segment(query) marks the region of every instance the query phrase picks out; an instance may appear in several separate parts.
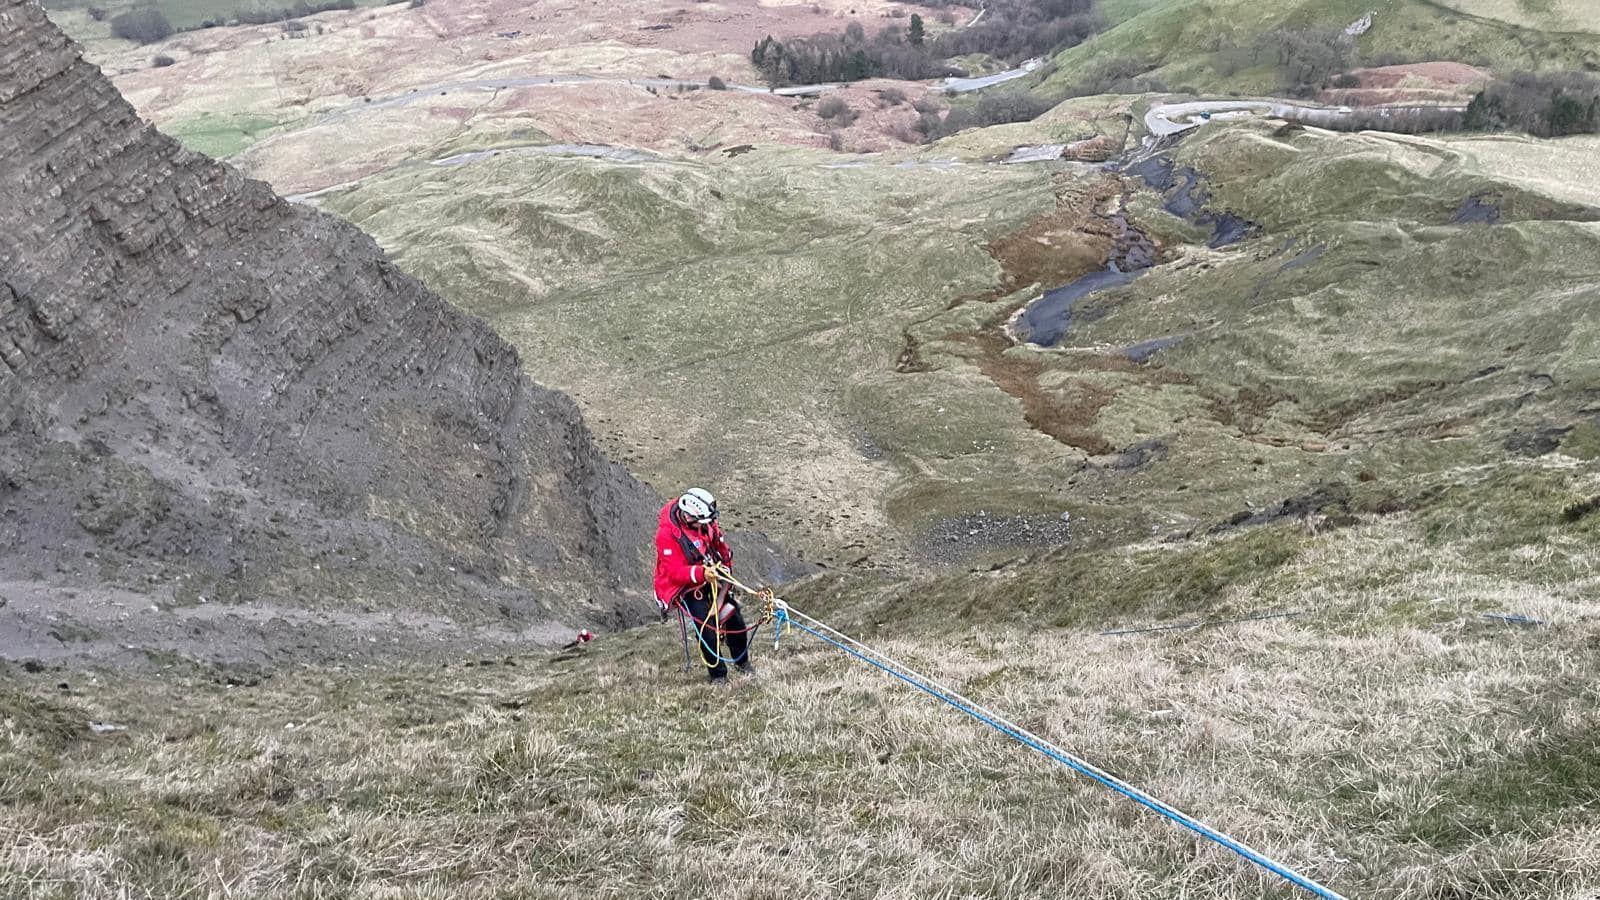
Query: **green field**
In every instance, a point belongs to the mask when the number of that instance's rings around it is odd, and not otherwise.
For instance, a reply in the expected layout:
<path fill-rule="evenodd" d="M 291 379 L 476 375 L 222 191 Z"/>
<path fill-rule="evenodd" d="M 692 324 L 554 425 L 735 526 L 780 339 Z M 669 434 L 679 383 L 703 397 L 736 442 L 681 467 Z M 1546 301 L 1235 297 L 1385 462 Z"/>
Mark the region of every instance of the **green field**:
<path fill-rule="evenodd" d="M 224 159 L 250 146 L 280 123 L 264 117 L 246 116 L 225 117 L 203 115 L 167 126 L 162 131 L 182 142 L 185 147 L 218 159 Z"/>
<path fill-rule="evenodd" d="M 247 13 L 286 11 L 284 18 L 292 18 L 293 0 L 189 0 L 45 0 L 42 5 L 53 13 L 83 11 L 93 8 L 104 10 L 106 21 L 124 11 L 152 6 L 160 10 L 175 30 L 182 31 L 200 27 L 208 21 L 230 22 Z M 104 25 L 90 21 L 78 22 L 70 18 L 54 16 L 58 24 L 80 41 Z M 358 7 L 385 5 L 383 0 L 355 0 Z"/>
<path fill-rule="evenodd" d="M 1250 51 L 1264 44 L 1262 37 L 1275 28 L 1342 28 L 1375 11 L 1373 27 L 1356 41 L 1358 61 L 1389 58 L 1406 61 L 1455 60 L 1499 70 L 1600 67 L 1600 14 L 1587 5 L 1578 19 L 1494 19 L 1462 12 L 1492 4 L 1459 0 L 1453 6 L 1437 0 L 1391 0 L 1385 3 L 1355 0 L 1113 0 L 1104 7 L 1110 28 L 1083 44 L 1064 51 L 1056 57 L 1057 69 L 1040 89 L 1047 93 L 1065 91 L 1109 58 L 1140 58 L 1156 65 L 1149 75 L 1175 88 L 1269 94 L 1285 86 L 1268 48 L 1259 58 Z M 1530 27 L 1532 22 L 1561 22 L 1559 30 Z"/>
<path fill-rule="evenodd" d="M 1577 32 L 1600 33 L 1600 9 L 1586 0 L 1436 0 L 1438 5 L 1448 7 L 1470 16 L 1495 20 L 1530 28 L 1563 32 Z"/>
<path fill-rule="evenodd" d="M 903 485 L 893 459 L 959 467 L 978 461 L 981 448 L 1014 460 L 983 480 L 998 491 L 1009 473 L 1033 483 L 1067 475 L 1080 454 L 1010 427 L 1004 395 L 979 383 L 946 399 L 964 412 L 961 426 L 893 368 L 908 326 L 941 310 L 954 295 L 988 288 L 996 270 L 978 246 L 1050 207 L 1049 176 L 1041 171 L 980 169 L 955 181 L 938 168 L 826 169 L 829 155 L 767 149 L 728 161 L 669 161 L 643 166 L 510 154 L 456 168 L 416 167 L 329 198 L 328 205 L 377 234 L 406 266 L 445 294 L 492 321 L 524 353 L 539 378 L 572 391 L 589 408 L 614 455 L 663 489 L 717 472 L 731 509 L 838 557 L 857 527 L 881 523 Z M 825 491 L 861 497 L 850 519 L 781 526 L 785 509 L 801 509 Z M 906 551 L 891 532 L 872 553 L 893 559 Z"/>
<path fill-rule="evenodd" d="M 1592 261 L 1600 256 L 1600 140 L 1342 135 L 1257 122 L 1210 126 L 1177 146 L 1174 162 L 1201 170 L 1213 203 L 1260 224 L 1262 236 L 1219 251 L 1147 191 L 1087 167 L 989 165 L 1013 145 L 1109 128 L 1121 114 L 1095 97 L 1038 122 L 965 133 L 903 160 L 777 149 L 630 164 L 512 152 L 456 167 L 406 165 L 321 201 L 375 234 L 401 264 L 508 336 L 536 378 L 575 393 L 606 448 L 664 492 L 694 481 L 716 486 L 734 527 L 761 527 L 832 570 L 793 596 L 1042 726 L 1053 736 L 1362 897 L 1588 898 L 1600 881 L 1594 822 L 1593 656 L 1600 452 L 1600 327 Z M 677 681 L 669 635 L 625 636 L 592 660 L 520 663 L 514 679 L 431 696 L 428 718 L 384 769 L 354 774 L 371 726 L 338 724 L 303 755 L 311 771 L 352 771 L 343 788 L 371 804 L 325 863 L 403 890 L 410 876 L 384 859 L 425 858 L 445 872 L 483 871 L 483 891 L 538 893 L 532 882 L 629 893 L 639 873 L 620 861 L 641 845 L 660 851 L 648 884 L 669 892 L 709 878 L 727 882 L 709 896 L 834 893 L 825 866 L 857 845 L 879 848 L 851 872 L 873 896 L 913 883 L 955 895 L 1141 897 L 1184 883 L 1215 897 L 1289 896 L 1237 862 L 1194 845 L 822 652 L 777 657 L 736 706 L 766 728 L 714 735 L 692 724 L 721 701 Z M 1157 238 L 1165 262 L 1131 285 L 1084 301 L 1061 349 L 1009 346 L 998 327 L 1018 305 L 1103 261 L 1114 211 Z M 497 808 L 552 804 L 523 866 L 503 868 L 465 849 L 502 840 L 462 796 L 482 788 Z M 1296 619 L 1112 642 L 1104 628 L 1287 611 Z M 423 758 L 510 781 L 461 783 L 394 813 Z M 736 786 L 702 792 L 696 747 L 711 739 L 748 764 Z M 293 846 L 312 853 L 323 806 L 271 807 Z M 963 861 L 978 851 L 940 837 L 973 826 L 1010 847 L 935 876 L 921 860 Z M 1041 864 L 1021 847 L 1094 846 L 1098 866 Z M 489 762 L 439 735 L 469 725 L 503 753 Z M 336 684 L 315 673 L 284 680 L 276 704 Z M 186 775 L 205 792 L 244 790 L 199 762 Z M 1159 337 L 1179 340 L 1147 363 L 1130 363 L 1122 349 Z M 1063 510 L 1073 516 L 1072 543 L 1051 550 L 1042 534 Z M 227 838 L 200 858 L 255 859 L 244 838 Z M 1498 225 L 1453 223 L 1474 202 L 1498 210 Z M 599 831 L 582 861 L 561 856 L 563 841 Z M 538 727 L 493 713 L 516 702 L 541 712 Z M 665 745 L 666 783 L 633 749 Z M 1527 615 L 1554 624 L 1521 631 L 1485 614 Z M 243 836 L 250 822 L 223 816 L 204 827 Z M 411 696 L 424 674 L 397 672 L 393 691 Z M 813 848 L 781 866 L 769 856 L 792 844 Z"/>

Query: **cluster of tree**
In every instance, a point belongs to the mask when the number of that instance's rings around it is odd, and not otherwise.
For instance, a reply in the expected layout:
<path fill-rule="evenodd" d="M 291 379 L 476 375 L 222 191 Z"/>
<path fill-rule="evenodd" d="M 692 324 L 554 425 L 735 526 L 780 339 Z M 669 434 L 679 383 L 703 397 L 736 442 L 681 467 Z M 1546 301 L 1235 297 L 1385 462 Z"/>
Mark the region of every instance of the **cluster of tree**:
<path fill-rule="evenodd" d="M 1095 33 L 1101 24 L 1095 8 L 1095 0 L 989 0 L 984 13 L 975 25 L 940 34 L 933 43 L 933 54 L 943 58 L 974 54 L 987 54 L 1013 63 L 1079 44 Z"/>
<path fill-rule="evenodd" d="M 1356 49 L 1355 40 L 1338 28 L 1278 28 L 1256 38 L 1247 36 L 1236 26 L 1223 25 L 1213 30 L 1210 38 L 1203 46 L 1216 54 L 1217 70 L 1225 77 L 1230 77 L 1242 69 L 1272 62 L 1284 73 L 1287 93 L 1299 96 L 1311 96 L 1353 65 Z"/>
<path fill-rule="evenodd" d="M 948 74 L 949 67 L 931 58 L 924 44 L 913 44 L 905 30 L 896 25 L 887 26 L 869 40 L 861 23 L 851 23 L 842 33 L 819 35 L 780 42 L 768 36 L 753 48 L 750 59 L 771 85 L 847 82 L 876 77 L 889 77 L 916 80 Z M 921 23 L 920 16 L 912 22 Z"/>
<path fill-rule="evenodd" d="M 174 30 L 162 12 L 154 7 L 143 7 L 121 13 L 111 18 L 110 22 L 112 34 L 117 37 L 143 44 L 151 43 L 165 39 L 173 34 Z"/>
<path fill-rule="evenodd" d="M 1312 95 L 1350 67 L 1354 54 L 1355 42 L 1340 29 L 1297 28 L 1282 28 L 1268 33 L 1258 47 L 1262 51 L 1270 50 L 1275 52 L 1277 65 L 1286 73 L 1291 93 L 1303 96 Z"/>
<path fill-rule="evenodd" d="M 1052 108 L 1056 101 L 1040 97 L 1022 89 L 981 92 L 974 103 L 955 107 L 941 117 L 936 108 L 918 103 L 917 109 L 921 114 L 916 129 L 928 140 L 934 140 L 970 128 L 1030 121 Z"/>
<path fill-rule="evenodd" d="M 959 74 L 942 60 L 969 54 L 986 54 L 1013 62 L 1081 43 L 1099 28 L 1094 0 L 990 0 L 978 24 L 930 37 L 921 15 L 911 15 L 908 28 L 890 24 L 869 39 L 861 23 L 852 23 L 841 33 L 778 41 L 769 36 L 754 46 L 750 58 L 771 86 L 857 80 L 881 76 L 914 80 Z"/>
<path fill-rule="evenodd" d="M 1414 106 L 1410 107 L 1381 107 L 1359 108 L 1349 113 L 1333 110 L 1308 109 L 1291 112 L 1287 117 L 1290 122 L 1299 125 L 1307 125 L 1337 131 L 1355 132 L 1368 130 L 1404 134 L 1442 133 L 1462 130 L 1464 116 L 1459 110 L 1445 107 Z"/>
<path fill-rule="evenodd" d="M 1472 130 L 1519 130 L 1543 137 L 1600 132 L 1600 79 L 1583 72 L 1528 73 L 1524 72 L 1497 79 L 1474 97 L 1467 109 L 1463 126 Z"/>
<path fill-rule="evenodd" d="M 327 11 L 342 10 L 352 10 L 356 8 L 355 0 L 314 0 L 310 3 L 305 0 L 298 0 L 293 5 L 276 9 L 256 9 L 239 12 L 237 22 L 241 24 L 264 24 L 287 21 Z"/>

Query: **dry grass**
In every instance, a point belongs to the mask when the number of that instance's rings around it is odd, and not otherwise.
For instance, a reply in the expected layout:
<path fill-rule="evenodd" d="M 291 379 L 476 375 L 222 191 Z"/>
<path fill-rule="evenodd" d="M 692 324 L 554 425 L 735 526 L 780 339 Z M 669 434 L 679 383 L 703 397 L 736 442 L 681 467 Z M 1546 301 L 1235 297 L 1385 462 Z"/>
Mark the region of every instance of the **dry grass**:
<path fill-rule="evenodd" d="M 664 628 L 608 637 L 579 657 L 523 657 L 431 669 L 286 671 L 256 687 L 228 687 L 200 674 L 8 677 L 0 681 L 0 794 L 9 799 L 0 830 L 0 895 L 51 897 L 563 897 L 567 896 L 1245 898 L 1294 896 L 1268 877 L 799 634 L 759 648 L 762 677 L 719 692 L 680 672 L 674 632 Z M 1036 613 L 993 626 L 932 613 L 884 620 L 863 585 L 834 581 L 812 587 L 814 607 L 858 628 L 866 639 L 1015 716 L 1021 723 L 1356 898 L 1592 898 L 1600 887 L 1600 748 L 1595 687 L 1600 626 L 1589 598 L 1600 581 L 1593 529 L 1544 514 L 1550 497 L 1595 483 L 1588 474 L 1543 465 L 1518 473 L 1459 473 L 1463 493 L 1434 509 L 1293 540 L 1299 548 L 1286 562 L 1230 568 L 1214 590 L 1192 595 L 1184 618 L 1230 609 L 1303 608 L 1304 617 L 1208 630 L 1115 638 L 1094 633 L 1132 617 L 1090 579 L 1071 600 L 1088 611 L 1079 628 L 1036 627 Z M 1099 556 L 1115 572 L 1128 555 L 1166 554 L 1169 569 L 1199 570 L 1208 550 L 1295 533 L 1278 529 L 1161 550 L 1162 544 Z M 982 579 L 948 576 L 919 587 L 928 605 L 952 611 L 951 590 L 984 591 Z M 1534 498 L 1488 524 L 1472 510 L 1514 493 Z M 86 718 L 114 719 L 130 730 L 96 739 L 69 730 Z M 1522 612 L 1553 624 L 1527 629 L 1483 620 L 1482 611 Z M 1013 596 L 1041 590 L 1024 578 L 1010 578 Z M 50 695 L 64 677 L 74 686 L 69 702 Z M 1129 570 L 1110 589 L 1148 578 Z"/>

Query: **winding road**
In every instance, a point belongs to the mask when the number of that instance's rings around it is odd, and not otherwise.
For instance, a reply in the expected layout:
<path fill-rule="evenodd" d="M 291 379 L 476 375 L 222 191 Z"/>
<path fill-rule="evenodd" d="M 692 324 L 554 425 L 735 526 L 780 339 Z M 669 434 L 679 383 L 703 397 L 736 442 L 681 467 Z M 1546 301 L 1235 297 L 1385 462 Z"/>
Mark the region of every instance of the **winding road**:
<path fill-rule="evenodd" d="M 1273 99 L 1269 100 L 1207 100 L 1156 104 L 1145 114 L 1144 123 L 1149 136 L 1159 139 L 1189 131 L 1209 121 L 1265 116 L 1289 119 L 1320 126 L 1336 125 L 1357 118 L 1400 116 L 1419 112 L 1436 113 L 1464 113 L 1467 106 L 1407 106 L 1350 108 L 1317 106 Z"/>

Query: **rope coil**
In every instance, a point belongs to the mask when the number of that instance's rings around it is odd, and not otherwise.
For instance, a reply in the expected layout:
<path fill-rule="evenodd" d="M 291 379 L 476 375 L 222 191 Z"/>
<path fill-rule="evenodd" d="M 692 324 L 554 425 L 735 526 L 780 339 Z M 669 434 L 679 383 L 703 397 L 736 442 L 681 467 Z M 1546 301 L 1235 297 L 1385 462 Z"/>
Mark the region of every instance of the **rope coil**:
<path fill-rule="evenodd" d="M 765 604 L 763 615 L 753 624 L 740 629 L 723 628 L 722 608 L 731 590 L 723 586 L 724 582 L 751 595 L 772 599 L 771 589 L 752 590 L 739 583 L 727 568 L 719 563 L 709 563 L 703 566 L 706 583 L 712 593 L 712 603 L 703 620 L 696 622 L 684 603 L 675 599 L 673 606 L 678 613 L 681 637 L 686 658 L 685 671 L 691 669 L 688 635 L 688 623 L 693 622 L 696 636 L 703 651 L 699 658 L 705 668 L 713 671 L 720 664 L 744 665 L 748 657 L 748 644 L 743 657 L 731 658 L 723 654 L 723 638 L 730 635 L 750 635 L 750 640 L 770 618 L 771 602 Z M 706 635 L 708 631 L 715 635 L 715 642 L 708 641 Z"/>

